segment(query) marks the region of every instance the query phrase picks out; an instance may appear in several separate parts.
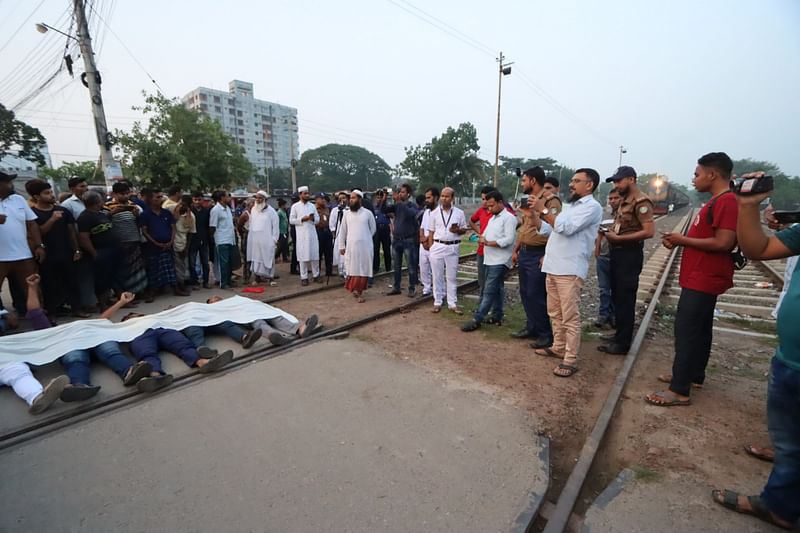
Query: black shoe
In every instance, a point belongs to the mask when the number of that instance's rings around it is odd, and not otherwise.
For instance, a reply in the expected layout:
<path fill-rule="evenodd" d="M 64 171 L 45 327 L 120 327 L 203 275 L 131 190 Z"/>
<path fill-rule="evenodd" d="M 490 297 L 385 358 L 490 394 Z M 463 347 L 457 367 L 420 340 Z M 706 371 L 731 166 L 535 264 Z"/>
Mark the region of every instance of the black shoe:
<path fill-rule="evenodd" d="M 597 347 L 598 351 L 610 354 L 617 355 L 626 355 L 630 348 L 614 343 L 606 345 L 601 345 Z"/>
<path fill-rule="evenodd" d="M 213 357 L 218 354 L 218 350 L 205 346 L 201 346 L 197 348 L 198 355 L 202 358 L 209 359 Z"/>
<path fill-rule="evenodd" d="M 233 353 L 230 349 L 221 353 L 209 359 L 207 363 L 201 367 L 198 368 L 198 372 L 202 374 L 216 372 L 232 361 L 233 357 Z"/>
<path fill-rule="evenodd" d="M 521 339 L 528 338 L 532 336 L 527 329 L 524 328 L 510 334 L 510 336 L 514 338 Z"/>
<path fill-rule="evenodd" d="M 64 402 L 73 402 L 86 400 L 96 395 L 102 387 L 98 386 L 94 386 L 85 384 L 73 384 L 65 387 L 60 395 L 60 399 Z"/>
<path fill-rule="evenodd" d="M 316 327 L 319 321 L 317 314 L 312 314 L 307 318 L 305 322 L 305 326 L 302 334 L 298 334 L 300 338 L 305 338 L 313 334 Z"/>
<path fill-rule="evenodd" d="M 308 279 L 302 279 L 301 282 L 301 286 L 308 286 L 309 284 L 309 283 Z"/>
<path fill-rule="evenodd" d="M 599 318 L 592 324 L 594 328 L 601 329 L 606 329 L 611 327 L 611 321 L 605 318 Z"/>
<path fill-rule="evenodd" d="M 282 346 L 290 343 L 293 339 L 289 337 L 282 335 L 277 332 L 271 332 L 267 338 L 272 345 L 277 346 Z"/>
<path fill-rule="evenodd" d="M 174 377 L 170 374 L 163 374 L 158 376 L 149 376 L 141 379 L 137 384 L 137 388 L 140 392 L 151 393 L 168 386 L 172 384 Z"/>
<path fill-rule="evenodd" d="M 489 325 L 502 326 L 503 323 L 502 320 L 498 320 L 493 317 L 489 317 L 483 321 L 483 323 Z"/>
<path fill-rule="evenodd" d="M 248 349 L 252 347 L 256 341 L 260 339 L 262 335 L 262 329 L 254 329 L 245 335 L 242 340 L 242 346 L 244 349 Z"/>
<path fill-rule="evenodd" d="M 532 344 L 531 342 L 531 347 L 535 349 L 542 349 L 551 347 L 553 343 L 553 339 L 546 337 L 538 337 Z"/>
<path fill-rule="evenodd" d="M 123 384 L 126 386 L 132 386 L 145 377 L 149 376 L 152 372 L 152 366 L 149 362 L 141 361 L 131 367 L 123 380 Z"/>
<path fill-rule="evenodd" d="M 397 295 L 401 294 L 401 291 L 402 290 L 393 288 L 392 290 L 386 293 L 386 295 Z"/>
<path fill-rule="evenodd" d="M 408 293 L 407 294 L 409 298 L 412 298 L 416 297 L 416 288 L 414 287 L 412 287 L 408 289 Z"/>
<path fill-rule="evenodd" d="M 461 326 L 461 330 L 464 332 L 468 332 L 476 330 L 480 327 L 480 323 L 475 320 L 476 319 L 471 319 L 471 320 L 465 323 Z"/>
<path fill-rule="evenodd" d="M 316 276 L 318 277 L 314 277 L 313 280 L 314 283 L 322 283 L 323 281 L 321 276 Z"/>
<path fill-rule="evenodd" d="M 616 335 L 614 334 L 607 334 L 609 335 L 604 335 L 600 336 L 600 340 L 606 341 L 610 343 L 614 343 L 616 339 Z"/>

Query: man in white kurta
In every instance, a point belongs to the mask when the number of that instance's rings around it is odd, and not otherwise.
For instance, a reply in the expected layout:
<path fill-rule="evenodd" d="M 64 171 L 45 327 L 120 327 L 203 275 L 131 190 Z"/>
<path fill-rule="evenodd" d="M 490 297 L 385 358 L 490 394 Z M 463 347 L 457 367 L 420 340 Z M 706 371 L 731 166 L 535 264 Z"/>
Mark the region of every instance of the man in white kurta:
<path fill-rule="evenodd" d="M 461 237 L 469 228 L 463 211 L 453 205 L 454 192 L 452 188 L 446 187 L 441 192 L 440 205 L 430 213 L 428 228 L 430 248 L 430 258 L 433 280 L 434 307 L 432 312 L 439 312 L 446 294 L 447 303 L 450 310 L 459 315 L 464 313 L 457 305 L 457 275 Z"/>
<path fill-rule="evenodd" d="M 296 227 L 295 249 L 300 271 L 301 285 L 309 285 L 308 272 L 310 266 L 315 280 L 320 277 L 319 260 L 319 247 L 315 223 L 319 223 L 319 215 L 313 203 L 309 202 L 310 194 L 307 186 L 297 188 L 300 200 L 292 206 L 288 222 Z"/>
<path fill-rule="evenodd" d="M 419 274 L 423 289 L 422 296 L 428 296 L 432 294 L 432 271 L 430 259 L 430 247 L 429 238 L 430 216 L 431 212 L 437 208 L 440 194 L 438 188 L 432 187 L 425 191 L 425 208 L 420 223 Z"/>
<path fill-rule="evenodd" d="M 338 193 L 338 205 L 331 210 L 329 222 L 329 228 L 332 233 L 334 240 L 334 253 L 338 271 L 340 277 L 344 278 L 346 274 L 344 260 L 344 256 L 336 252 L 340 249 L 339 231 L 343 218 L 343 214 L 348 208 L 349 195 L 345 192 Z"/>
<path fill-rule="evenodd" d="M 250 268 L 257 278 L 265 278 L 270 282 L 274 276 L 274 263 L 276 246 L 280 236 L 279 229 L 279 221 L 277 213 L 273 207 L 266 202 L 270 195 L 261 190 L 256 193 L 255 203 L 250 212 L 247 247 L 248 259 L 251 263 Z"/>
<path fill-rule="evenodd" d="M 350 197 L 350 209 L 343 212 L 342 222 L 340 226 L 340 253 L 345 259 L 345 268 L 348 276 L 345 286 L 360 302 L 364 301 L 360 294 L 367 288 L 369 278 L 373 276 L 373 237 L 376 232 L 375 216 L 360 204 L 364 195 L 358 190 L 354 190 Z"/>

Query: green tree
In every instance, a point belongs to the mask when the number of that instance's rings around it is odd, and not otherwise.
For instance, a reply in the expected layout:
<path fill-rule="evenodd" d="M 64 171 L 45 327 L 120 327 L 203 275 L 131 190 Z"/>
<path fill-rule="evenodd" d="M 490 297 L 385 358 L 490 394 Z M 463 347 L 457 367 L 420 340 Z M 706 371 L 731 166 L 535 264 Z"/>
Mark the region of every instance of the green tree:
<path fill-rule="evenodd" d="M 297 173 L 298 185 L 308 185 L 312 190 L 332 192 L 337 190 L 358 187 L 368 190 L 389 186 L 391 182 L 391 167 L 378 155 L 362 147 L 352 145 L 328 144 L 314 149 L 306 150 L 301 156 L 296 169 Z"/>
<path fill-rule="evenodd" d="M 45 139 L 39 130 L 17 119 L 13 111 L 0 104 L 0 159 L 7 155 L 13 155 L 35 163 L 43 167 L 46 163 L 41 151 L 46 145 Z"/>
<path fill-rule="evenodd" d="M 184 190 L 209 190 L 222 187 L 232 187 L 245 184 L 255 178 L 256 170 L 245 157 L 243 148 L 224 132 L 220 124 L 198 112 L 187 108 L 179 100 L 144 93 L 145 105 L 133 109 L 142 111 L 150 120 L 146 125 L 136 121 L 130 132 L 116 131 L 127 176 L 141 185 L 151 185 L 165 188 L 174 184 L 180 185 Z"/>
<path fill-rule="evenodd" d="M 105 185 L 105 180 L 104 175 L 95 161 L 84 161 L 80 162 L 66 162 L 57 168 L 52 168 L 46 167 L 40 170 L 40 174 L 51 179 L 58 187 L 62 191 L 67 191 L 67 181 L 72 177 L 80 177 L 86 180 L 90 185 Z"/>
<path fill-rule="evenodd" d="M 475 127 L 470 123 L 462 123 L 456 129 L 449 127 L 441 136 L 435 137 L 427 144 L 406 148 L 406 158 L 400 164 L 401 171 L 414 177 L 417 181 L 420 189 L 432 186 L 452 186 L 460 196 L 471 195 L 473 187 L 486 180 L 485 163 L 478 155 L 479 146 Z"/>

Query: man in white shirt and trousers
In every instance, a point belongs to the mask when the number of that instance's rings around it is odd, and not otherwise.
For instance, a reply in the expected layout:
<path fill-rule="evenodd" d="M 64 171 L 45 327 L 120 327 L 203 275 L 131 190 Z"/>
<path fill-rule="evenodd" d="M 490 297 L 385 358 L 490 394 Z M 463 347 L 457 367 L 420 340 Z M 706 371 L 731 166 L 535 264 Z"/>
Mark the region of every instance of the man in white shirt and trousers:
<path fill-rule="evenodd" d="M 334 239 L 334 250 L 339 251 L 341 242 L 340 239 L 340 228 L 344 216 L 344 212 L 348 209 L 349 195 L 345 191 L 337 193 L 338 205 L 330 211 L 329 227 Z M 345 278 L 346 274 L 344 256 L 335 252 L 334 253 L 337 265 L 338 273 L 341 278 Z"/>
<path fill-rule="evenodd" d="M 250 212 L 247 248 L 248 258 L 251 264 L 251 272 L 256 276 L 256 280 L 263 279 L 271 283 L 274 277 L 274 264 L 276 247 L 280 236 L 278 215 L 274 208 L 267 202 L 269 196 L 264 190 L 259 190 L 255 196 L 255 203 Z"/>
<path fill-rule="evenodd" d="M 308 275 L 310 265 L 313 276 L 315 282 L 321 282 L 319 263 L 319 247 L 316 229 L 316 225 L 319 221 L 319 216 L 314 204 L 309 201 L 310 195 L 308 186 L 298 187 L 299 201 L 292 205 L 288 222 L 296 227 L 295 248 L 300 271 L 301 285 L 305 286 L 309 284 Z"/>
<path fill-rule="evenodd" d="M 454 189 L 447 187 L 441 191 L 440 205 L 430 213 L 429 228 L 430 257 L 433 279 L 434 306 L 432 312 L 436 313 L 440 312 L 446 292 L 446 297 L 449 309 L 457 315 L 463 315 L 463 311 L 457 306 L 457 275 L 461 237 L 469 228 L 463 211 L 453 205 Z"/>
<path fill-rule="evenodd" d="M 485 194 L 485 205 L 491 216 L 479 241 L 484 247 L 484 253 L 483 266 L 485 270 L 485 274 L 482 297 L 479 306 L 472 319 L 464 324 L 461 329 L 466 332 L 478 329 L 485 318 L 492 312 L 492 324 L 501 325 L 503 320 L 504 282 L 505 276 L 511 266 L 516 236 L 517 221 L 516 216 L 507 211 L 503 202 L 503 197 L 500 191 L 494 190 Z"/>
<path fill-rule="evenodd" d="M 368 281 L 373 275 L 373 237 L 376 233 L 377 227 L 374 215 L 367 209 L 362 207 L 363 192 L 355 188 L 350 195 L 350 209 L 344 211 L 340 227 L 339 244 L 340 255 L 344 256 L 347 275 L 345 289 L 352 293 L 359 303 L 365 302 L 362 294 L 368 286 Z"/>
<path fill-rule="evenodd" d="M 429 236 L 430 216 L 431 212 L 437 208 L 440 195 L 439 189 L 435 187 L 430 187 L 425 192 L 425 209 L 421 218 L 419 239 L 420 243 L 419 256 L 419 273 L 420 281 L 423 287 L 422 297 L 432 295 L 432 271 L 430 257 L 430 247 Z"/>
<path fill-rule="evenodd" d="M 602 219 L 603 207 L 592 197 L 599 183 L 599 175 L 595 169 L 583 168 L 577 170 L 569 185 L 570 196 L 566 205 L 561 213 L 554 215 L 545 207 L 544 199 L 540 199 L 533 205 L 532 214 L 540 219 L 540 232 L 549 235 L 542 267 L 542 271 L 546 273 L 547 303 L 548 312 L 552 325 L 554 337 L 552 347 L 534 350 L 537 355 L 563 358 L 562 362 L 553 371 L 557 377 L 570 377 L 578 371 L 577 363 L 581 337 L 580 304 L 582 286 L 587 275 L 596 237 Z"/>

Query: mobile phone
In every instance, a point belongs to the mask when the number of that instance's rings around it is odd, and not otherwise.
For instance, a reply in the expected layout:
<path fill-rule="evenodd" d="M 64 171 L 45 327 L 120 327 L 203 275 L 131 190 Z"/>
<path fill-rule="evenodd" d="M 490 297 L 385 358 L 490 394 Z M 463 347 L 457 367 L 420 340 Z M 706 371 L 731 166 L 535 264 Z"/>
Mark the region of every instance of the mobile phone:
<path fill-rule="evenodd" d="M 774 218 L 781 224 L 787 224 L 800 223 L 800 211 L 787 211 L 783 210 L 779 211 L 775 210 L 773 213 Z"/>
<path fill-rule="evenodd" d="M 529 199 L 528 197 L 524 197 L 520 199 L 519 206 L 522 209 L 527 209 L 529 205 L 528 203 Z"/>

